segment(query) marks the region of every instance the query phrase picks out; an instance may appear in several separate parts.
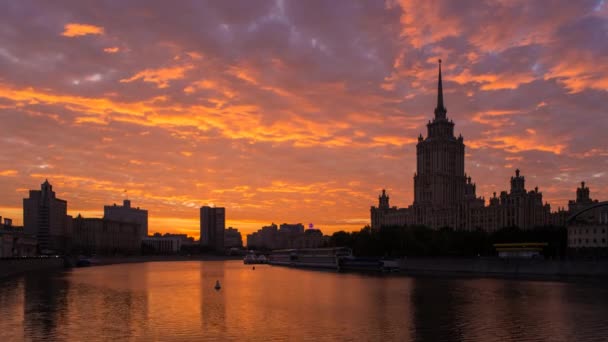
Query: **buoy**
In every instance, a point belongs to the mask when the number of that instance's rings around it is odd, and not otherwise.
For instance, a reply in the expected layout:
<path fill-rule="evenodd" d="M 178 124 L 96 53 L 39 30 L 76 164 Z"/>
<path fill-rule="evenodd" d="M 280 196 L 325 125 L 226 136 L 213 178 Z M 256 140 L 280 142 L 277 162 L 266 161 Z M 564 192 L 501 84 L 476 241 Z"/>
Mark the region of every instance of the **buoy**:
<path fill-rule="evenodd" d="M 216 283 L 214 288 L 216 289 L 214 290 L 220 290 L 221 288 L 221 286 L 219 280 L 216 280 Z"/>

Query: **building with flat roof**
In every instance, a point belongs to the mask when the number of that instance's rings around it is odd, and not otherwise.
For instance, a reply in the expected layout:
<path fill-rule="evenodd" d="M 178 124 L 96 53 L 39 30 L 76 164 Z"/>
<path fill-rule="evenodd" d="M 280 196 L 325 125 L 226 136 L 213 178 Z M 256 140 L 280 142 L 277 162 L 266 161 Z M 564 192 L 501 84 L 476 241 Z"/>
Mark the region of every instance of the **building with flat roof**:
<path fill-rule="evenodd" d="M 125 199 L 122 206 L 116 204 L 104 206 L 104 218 L 110 220 L 115 221 L 135 223 L 139 224 L 141 227 L 140 232 L 142 238 L 148 236 L 148 211 L 144 209 L 136 208 L 131 207 L 131 200 Z"/>
<path fill-rule="evenodd" d="M 224 247 L 227 248 L 242 248 L 243 246 L 242 236 L 238 229 L 237 229 L 230 227 L 224 230 Z"/>
<path fill-rule="evenodd" d="M 277 225 L 273 223 L 271 225 L 263 227 L 254 233 L 247 235 L 247 247 L 250 249 L 283 249 L 316 248 L 320 247 L 325 243 L 325 238 L 319 229 L 311 228 L 304 230 L 302 224 L 290 225 L 296 229 L 277 229 Z M 300 225 L 302 228 L 300 231 Z"/>
<path fill-rule="evenodd" d="M 284 233 L 303 233 L 304 231 L 304 225 L 301 223 L 292 224 L 284 223 L 279 226 L 279 232 Z"/>
<path fill-rule="evenodd" d="M 200 208 L 200 244 L 209 248 L 214 251 L 224 251 L 224 241 L 225 219 L 225 208 L 219 207 L 214 207 L 204 206 Z"/>
<path fill-rule="evenodd" d="M 150 236 L 142 239 L 142 248 L 146 253 L 163 254 L 175 254 L 180 253 L 183 239 L 178 236 Z"/>
<path fill-rule="evenodd" d="M 140 254 L 142 238 L 141 233 L 141 225 L 137 223 L 110 220 L 105 218 L 84 218 L 80 215 L 73 220 L 72 250 L 76 253 L 88 254 L 115 255 L 135 255 Z"/>

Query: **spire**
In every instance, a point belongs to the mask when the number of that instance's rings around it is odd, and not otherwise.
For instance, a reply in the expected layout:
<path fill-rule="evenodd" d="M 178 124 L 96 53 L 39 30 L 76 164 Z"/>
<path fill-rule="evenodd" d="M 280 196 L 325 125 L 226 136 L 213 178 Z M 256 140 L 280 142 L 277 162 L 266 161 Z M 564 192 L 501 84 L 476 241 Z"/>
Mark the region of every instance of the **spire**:
<path fill-rule="evenodd" d="M 435 119 L 445 119 L 446 117 L 447 110 L 444 105 L 443 96 L 442 84 L 441 65 L 441 59 L 439 59 L 438 62 L 438 87 L 437 102 L 437 106 L 435 109 Z"/>

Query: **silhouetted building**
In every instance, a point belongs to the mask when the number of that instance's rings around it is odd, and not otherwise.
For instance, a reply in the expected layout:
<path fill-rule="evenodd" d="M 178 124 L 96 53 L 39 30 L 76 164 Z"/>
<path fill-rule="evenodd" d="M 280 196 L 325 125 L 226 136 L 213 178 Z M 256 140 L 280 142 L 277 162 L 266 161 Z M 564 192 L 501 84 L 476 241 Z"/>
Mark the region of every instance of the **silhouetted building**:
<path fill-rule="evenodd" d="M 598 204 L 600 201 L 591 199 L 589 187 L 586 187 L 585 182 L 581 182 L 581 187 L 576 189 L 576 199 L 568 202 L 568 215 L 574 215 L 580 212 L 582 213 L 576 217 L 567 225 L 568 237 L 568 247 L 575 250 L 575 254 L 582 252 L 584 254 L 582 250 L 601 249 L 608 249 L 608 206 L 600 206 L 590 210 L 582 212 L 583 210 Z"/>
<path fill-rule="evenodd" d="M 111 220 L 104 218 L 84 218 L 79 215 L 73 221 L 72 250 L 77 253 L 108 255 L 129 255 L 140 254 L 142 237 L 141 236 L 141 225 L 137 223 L 116 221 Z"/>
<path fill-rule="evenodd" d="M 304 231 L 304 226 L 302 223 L 292 224 L 282 223 L 279 228 L 279 232 L 284 233 L 303 233 Z"/>
<path fill-rule="evenodd" d="M 256 232 L 251 234 L 247 235 L 247 247 L 251 249 L 252 248 L 265 249 L 276 249 L 276 237 L 278 232 L 278 228 L 276 224 L 272 223 L 271 225 L 263 227 Z"/>
<path fill-rule="evenodd" d="M 37 256 L 37 238 L 33 235 L 25 234 L 23 227 L 12 226 L 12 219 L 5 217 L 3 222 L 0 215 L 0 258 L 15 257 L 22 257 Z"/>
<path fill-rule="evenodd" d="M 142 248 L 146 253 L 163 254 L 176 254 L 180 252 L 182 244 L 183 238 L 179 236 L 172 236 L 152 236 L 146 237 L 142 239 Z"/>
<path fill-rule="evenodd" d="M 240 232 L 237 229 L 230 227 L 224 231 L 224 247 L 227 248 L 231 248 L 235 247 L 238 248 L 242 248 L 243 246 L 242 236 Z"/>
<path fill-rule="evenodd" d="M 511 177 L 511 188 L 509 192 L 503 191 L 498 198 L 495 194 L 486 208 L 484 198 L 476 196 L 476 185 L 465 172 L 465 148 L 463 136 L 454 136 L 454 123 L 448 119 L 443 97 L 440 60 L 438 76 L 437 106 L 434 111 L 434 119 L 427 124 L 427 137 L 420 135 L 416 146 L 417 156 L 417 168 L 414 177 L 414 203 L 407 208 L 390 207 L 389 198 L 384 189 L 380 195 L 378 207 L 371 207 L 371 229 L 378 230 L 383 226 L 424 225 L 435 229 L 443 227 L 470 230 L 477 229 L 494 230 L 507 226 L 517 226 L 524 229 L 550 224 L 553 220 L 549 204 L 543 204 L 542 195 L 537 188 L 531 191 L 526 191 L 524 178 L 517 169 L 515 177 Z"/>
<path fill-rule="evenodd" d="M 41 190 L 30 190 L 28 198 L 23 199 L 23 214 L 24 230 L 25 234 L 36 236 L 38 242 L 39 248 L 42 252 L 48 251 L 61 252 L 65 250 L 68 244 L 71 227 L 71 217 L 67 215 L 67 201 L 57 198 L 48 179 L 41 186 Z"/>
<path fill-rule="evenodd" d="M 206 246 L 215 251 L 223 251 L 224 249 L 225 212 L 225 208 L 204 206 L 200 208 L 200 241 L 202 246 Z"/>
<path fill-rule="evenodd" d="M 104 206 L 104 218 L 109 220 L 116 221 L 134 223 L 138 223 L 141 227 L 140 229 L 141 237 L 147 237 L 148 233 L 148 211 L 144 209 L 136 208 L 131 207 L 131 201 L 126 199 L 125 199 L 122 206 L 116 204 Z"/>
<path fill-rule="evenodd" d="M 302 224 L 289 225 L 285 224 L 281 225 L 282 229 L 277 229 L 277 225 L 273 223 L 269 226 L 266 226 L 251 234 L 247 235 L 247 247 L 261 249 L 288 249 L 311 248 L 317 248 L 322 246 L 325 241 L 325 238 L 320 230 L 312 228 L 304 230 Z M 288 227 L 286 230 L 282 227 Z"/>

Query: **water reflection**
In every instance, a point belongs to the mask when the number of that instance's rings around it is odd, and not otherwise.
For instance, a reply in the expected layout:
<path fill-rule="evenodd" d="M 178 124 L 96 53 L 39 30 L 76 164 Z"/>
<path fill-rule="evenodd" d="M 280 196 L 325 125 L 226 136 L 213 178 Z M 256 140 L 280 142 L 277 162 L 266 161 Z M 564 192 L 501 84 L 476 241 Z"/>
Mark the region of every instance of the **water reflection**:
<path fill-rule="evenodd" d="M 226 307 L 225 298 L 229 296 L 231 291 L 235 290 L 234 286 L 237 286 L 237 292 L 239 284 L 235 284 L 231 282 L 227 284 L 224 276 L 226 267 L 225 262 L 217 262 L 215 263 L 208 263 L 200 266 L 200 298 L 201 314 L 200 318 L 202 333 L 206 335 L 217 336 L 226 336 Z M 216 291 L 215 285 L 217 280 L 224 287 Z"/>
<path fill-rule="evenodd" d="M 461 291 L 458 291 L 459 287 L 458 281 L 449 281 L 432 278 L 420 278 L 415 281 L 411 293 L 411 305 L 413 308 L 413 314 L 415 339 L 419 341 L 463 341 L 463 336 L 462 331 L 458 321 L 461 316 L 460 309 L 464 302 Z"/>
<path fill-rule="evenodd" d="M 75 270 L 63 273 L 29 275 L 0 282 L 0 341 L 37 340 L 95 341 L 120 340 L 372 340 L 427 341 L 601 341 L 608 333 L 605 317 L 608 312 L 608 291 L 604 284 L 583 282 L 570 283 L 487 279 L 422 278 L 371 276 L 265 266 L 258 266 L 255 271 L 239 262 L 166 262 L 117 265 Z M 222 283 L 222 289 L 217 291 L 213 288 L 217 279 Z"/>
<path fill-rule="evenodd" d="M 23 329 L 25 338 L 29 340 L 39 340 L 50 337 L 61 338 L 61 331 L 57 328 L 64 323 L 66 318 L 67 296 L 70 286 L 69 282 L 64 277 L 56 277 L 49 274 L 39 273 L 25 275 L 23 278 L 24 286 L 24 312 L 23 316 L 24 324 Z"/>

